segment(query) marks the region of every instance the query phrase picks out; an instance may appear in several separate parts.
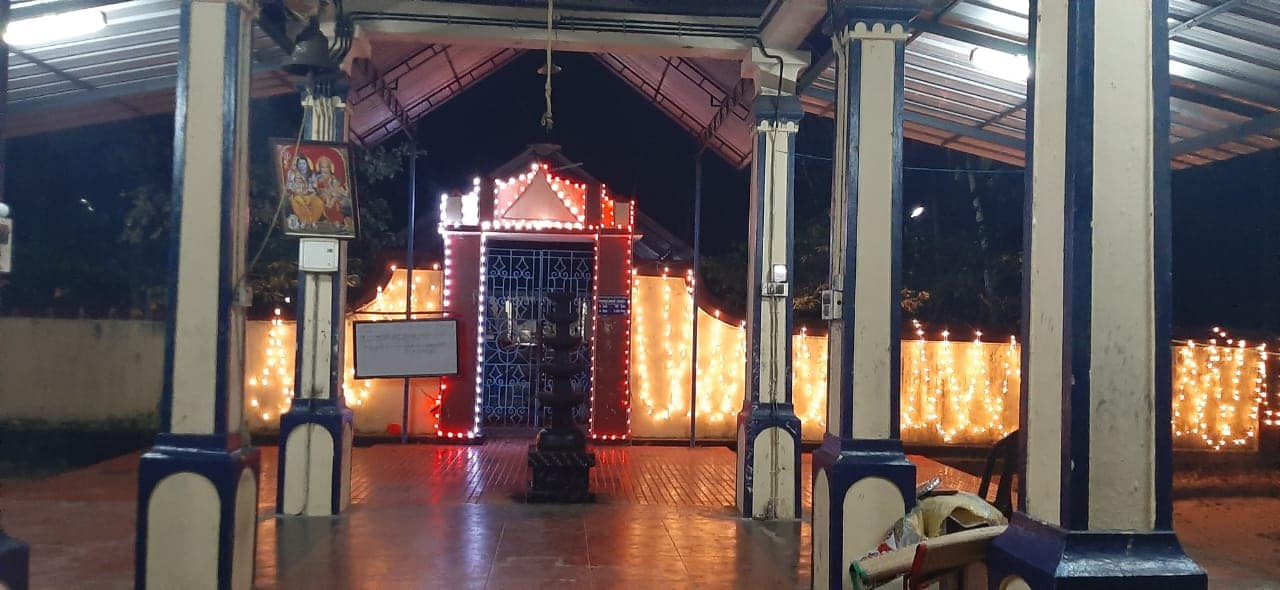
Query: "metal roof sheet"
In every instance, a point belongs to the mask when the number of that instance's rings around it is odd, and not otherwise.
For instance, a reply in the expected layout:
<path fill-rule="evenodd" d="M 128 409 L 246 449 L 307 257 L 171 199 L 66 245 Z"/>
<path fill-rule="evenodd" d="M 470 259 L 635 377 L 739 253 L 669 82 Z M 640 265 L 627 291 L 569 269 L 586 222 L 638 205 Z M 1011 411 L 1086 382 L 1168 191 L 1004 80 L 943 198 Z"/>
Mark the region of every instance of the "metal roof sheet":
<path fill-rule="evenodd" d="M 1170 0 L 1171 136 L 1175 167 L 1186 167 L 1280 147 L 1280 0 Z M 101 5 L 110 25 L 97 36 L 10 51 L 8 135 L 23 135 L 172 109 L 172 90 L 176 76 L 178 0 L 31 0 L 14 4 L 14 15 L 91 4 Z M 1014 164 L 1022 164 L 1026 109 L 1026 84 L 996 77 L 970 64 L 971 51 L 980 46 L 1011 52 L 1026 52 L 1028 0 L 939 0 L 913 23 L 913 36 L 906 53 L 905 136 Z M 353 74 L 352 128 L 357 141 L 375 144 L 514 59 L 519 50 L 495 47 L 434 44 L 400 45 L 375 41 L 369 66 Z M 708 134 L 708 145 L 734 164 L 743 165 L 751 149 L 748 105 L 729 98 L 741 93 L 736 63 L 706 58 L 643 56 L 607 53 L 597 56 L 601 62 L 647 96 L 694 135 Z M 254 95 L 290 92 L 294 84 L 273 68 L 284 55 L 264 34 L 256 33 Z M 818 59 L 820 68 L 805 90 L 804 103 L 808 111 L 830 117 L 834 95 L 834 65 Z M 710 10 L 701 3 L 672 0 L 609 0 L 632 13 L 700 14 Z M 737 0 L 725 9 L 736 15 L 765 11 L 763 0 Z M 473 4 L 533 6 L 533 0 L 492 0 Z"/>
<path fill-rule="evenodd" d="M 1171 137 L 1175 168 L 1197 165 L 1280 146 L 1280 48 L 1280 0 L 1170 0 Z M 985 155 L 1014 164 L 1022 164 L 1024 152 L 1003 139 L 1024 142 L 1026 84 L 997 78 L 971 65 L 969 57 L 976 47 L 1024 53 L 1028 33 L 1027 0 L 955 0 L 920 16 L 906 54 L 904 108 L 917 124 L 907 124 L 905 134 L 912 138 Z M 808 107 L 815 112 L 830 113 L 835 77 L 834 65 L 828 65 L 810 86 Z"/>

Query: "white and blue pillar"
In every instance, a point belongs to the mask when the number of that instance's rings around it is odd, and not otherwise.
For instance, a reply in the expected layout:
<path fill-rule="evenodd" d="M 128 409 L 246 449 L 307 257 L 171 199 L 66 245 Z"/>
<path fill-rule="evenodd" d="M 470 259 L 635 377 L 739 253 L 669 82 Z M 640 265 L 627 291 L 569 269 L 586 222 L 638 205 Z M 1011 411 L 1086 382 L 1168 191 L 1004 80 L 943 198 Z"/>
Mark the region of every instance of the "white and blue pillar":
<path fill-rule="evenodd" d="M 1028 202 L 1025 217 L 1021 430 L 1024 434 L 1019 508 L 1007 532 L 995 541 L 988 559 L 991 589 L 1080 589 L 1085 588 L 1204 589 L 1206 574 L 1184 554 L 1172 529 L 1171 483 L 1170 226 L 1170 177 L 1167 0 L 1038 0 L 1031 3 L 1033 77 L 1029 117 Z"/>
<path fill-rule="evenodd" d="M 12 590 L 24 590 L 28 587 L 29 547 L 19 539 L 9 536 L 0 528 L 0 587 Z M 4 137 L 6 113 L 8 70 L 8 46 L 0 37 L 0 138 Z M 4 177 L 5 165 L 3 140 L 0 140 L 0 204 L 4 204 Z M 0 30 L 4 30 L 9 22 L 10 0 L 0 0 Z"/>
<path fill-rule="evenodd" d="M 743 77 L 755 80 L 753 173 L 749 209 L 749 248 L 746 376 L 748 385 L 737 427 L 736 507 L 743 517 L 774 519 L 796 519 L 800 517 L 800 419 L 796 416 L 792 400 L 792 341 L 793 319 L 790 277 L 793 265 L 793 225 L 795 136 L 804 113 L 795 91 L 797 78 L 808 63 L 807 54 L 792 51 L 752 49 L 750 58 L 743 62 Z"/>
<path fill-rule="evenodd" d="M 844 2 L 837 5 L 826 22 L 837 58 L 836 133 L 831 216 L 831 257 L 828 356 L 827 433 L 813 456 L 813 588 L 818 589 L 851 588 L 850 564 L 876 548 L 887 530 L 915 504 L 915 467 L 905 456 L 899 434 L 900 286 L 902 203 L 902 118 L 904 79 L 904 50 L 908 35 L 907 24 L 919 7 Z"/>
<path fill-rule="evenodd" d="M 173 215 L 169 292 L 171 318 L 167 325 L 164 384 L 161 406 L 162 431 L 153 447 L 142 456 L 139 471 L 135 584 L 137 588 L 250 588 L 253 578 L 260 455 L 245 435 L 243 408 L 245 309 L 249 299 L 243 285 L 248 217 L 248 124 L 252 5 L 224 0 L 183 0 L 180 9 L 175 124 Z"/>
<path fill-rule="evenodd" d="M 353 437 L 353 413 L 345 404 L 343 389 L 347 245 L 345 241 L 331 238 L 313 239 L 305 246 L 299 246 L 300 259 L 304 247 L 329 249 L 336 253 L 337 263 L 332 271 L 300 270 L 298 284 L 294 395 L 291 408 L 280 416 L 279 461 L 277 484 L 277 511 L 280 515 L 329 516 L 340 514 L 349 505 L 351 452 Z M 336 74 L 312 82 L 302 89 L 303 121 L 302 135 L 307 141 L 346 142 L 345 102 L 348 83 L 345 75 Z"/>

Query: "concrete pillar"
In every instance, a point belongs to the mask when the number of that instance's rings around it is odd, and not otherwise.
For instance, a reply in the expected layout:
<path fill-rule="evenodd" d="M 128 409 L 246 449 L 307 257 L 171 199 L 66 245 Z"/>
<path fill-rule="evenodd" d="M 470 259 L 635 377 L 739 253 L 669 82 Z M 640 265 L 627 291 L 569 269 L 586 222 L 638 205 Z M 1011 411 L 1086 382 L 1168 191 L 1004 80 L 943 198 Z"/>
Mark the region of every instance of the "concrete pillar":
<path fill-rule="evenodd" d="M 795 519 L 800 517 L 800 422 L 793 409 L 791 384 L 792 318 L 791 272 L 793 265 L 793 194 L 795 137 L 803 111 L 795 90 L 795 81 L 808 62 L 808 54 L 778 50 L 765 52 L 754 48 L 749 59 L 743 62 L 743 76 L 755 80 L 755 142 L 752 167 L 753 179 L 750 197 L 747 344 L 747 391 L 737 427 L 736 507 L 743 517 Z"/>
<path fill-rule="evenodd" d="M 830 322 L 827 433 L 813 457 L 813 588 L 850 588 L 849 564 L 876 548 L 886 531 L 915 504 L 915 467 L 905 457 L 899 435 L 900 308 L 902 119 L 905 45 L 908 36 L 907 23 L 917 12 L 918 6 L 843 3 L 835 6 L 826 25 L 837 57 L 836 139 L 832 190 L 830 304 L 824 312 Z"/>
<path fill-rule="evenodd" d="M 29 548 L 24 542 L 5 534 L 0 526 L 0 588 L 7 588 L 11 590 L 25 590 L 28 586 Z M 8 46 L 0 38 L 0 137 L 4 138 L 6 113 L 8 70 Z M 0 30 L 5 30 L 9 21 L 10 0 L 0 0 Z M 0 140 L 0 205 L 4 204 L 4 141 Z M 7 214 L 0 211 L 0 218 Z M 0 267 L 0 273 L 6 272 Z"/>
<path fill-rule="evenodd" d="M 349 504 L 351 451 L 353 435 L 351 410 L 345 406 L 343 391 L 345 307 L 346 241 L 332 238 L 309 239 L 316 245 L 336 250 L 338 262 L 336 271 L 324 272 L 300 271 L 298 285 L 294 396 L 290 410 L 280 416 L 279 460 L 277 494 L 277 512 L 282 515 L 327 516 L 340 514 Z M 313 141 L 346 142 L 345 106 L 346 80 L 343 75 L 340 79 L 314 82 L 303 89 L 303 139 Z"/>
<path fill-rule="evenodd" d="M 178 83 L 176 94 L 173 209 L 175 218 L 170 274 L 170 314 L 166 339 L 164 391 L 161 404 L 162 434 L 140 461 L 136 554 L 136 587 L 141 588 L 250 588 L 253 579 L 259 468 L 259 455 L 244 436 L 243 400 L 244 306 L 249 302 L 243 285 L 248 214 L 248 117 L 252 11 L 241 3 L 218 0 L 183 0 L 180 10 Z"/>
<path fill-rule="evenodd" d="M 1182 551 L 1172 530 L 1170 405 L 1171 401 L 1170 308 L 1169 126 L 1167 0 L 1098 1 L 1040 0 L 1032 4 L 1033 79 L 1028 152 L 1028 195 L 1023 325 L 1024 333 L 1021 424 L 1026 454 L 1018 509 L 1008 531 L 995 542 L 990 557 L 991 588 L 1206 588 L 1206 576 Z"/>

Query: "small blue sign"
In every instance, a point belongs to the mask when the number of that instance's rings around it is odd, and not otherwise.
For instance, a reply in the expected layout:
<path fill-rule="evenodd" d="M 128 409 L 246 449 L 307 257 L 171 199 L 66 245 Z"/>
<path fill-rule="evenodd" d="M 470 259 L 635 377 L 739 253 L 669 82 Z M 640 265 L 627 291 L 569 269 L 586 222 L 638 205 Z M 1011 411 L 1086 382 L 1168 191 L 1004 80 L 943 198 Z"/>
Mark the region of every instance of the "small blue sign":
<path fill-rule="evenodd" d="M 599 296 L 597 300 L 597 315 L 601 316 L 620 315 L 629 315 L 630 300 L 628 296 Z"/>

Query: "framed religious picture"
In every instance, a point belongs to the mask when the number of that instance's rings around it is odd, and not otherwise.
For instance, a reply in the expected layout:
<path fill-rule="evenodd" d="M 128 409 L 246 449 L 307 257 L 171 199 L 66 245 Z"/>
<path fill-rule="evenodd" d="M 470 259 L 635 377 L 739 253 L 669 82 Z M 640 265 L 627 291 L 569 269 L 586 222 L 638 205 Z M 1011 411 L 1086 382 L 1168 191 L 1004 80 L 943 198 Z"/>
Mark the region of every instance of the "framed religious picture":
<path fill-rule="evenodd" d="M 283 231 L 286 235 L 298 237 L 324 237 L 342 239 L 355 239 L 358 229 L 358 208 L 349 150 L 345 144 L 308 141 L 297 142 L 286 139 L 276 139 L 271 142 L 277 187 L 282 200 L 281 209 Z"/>

